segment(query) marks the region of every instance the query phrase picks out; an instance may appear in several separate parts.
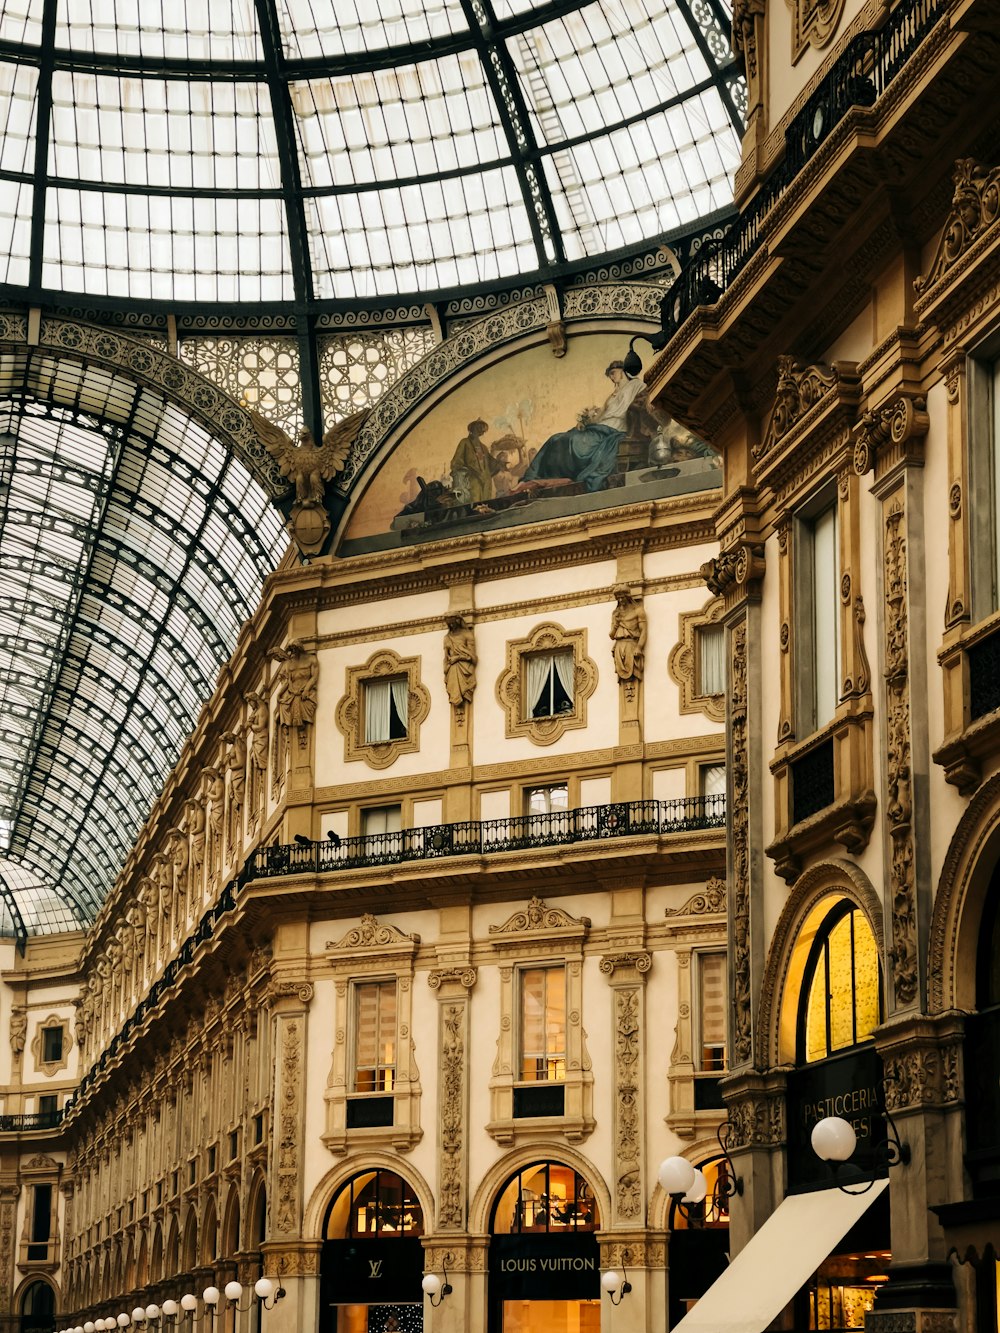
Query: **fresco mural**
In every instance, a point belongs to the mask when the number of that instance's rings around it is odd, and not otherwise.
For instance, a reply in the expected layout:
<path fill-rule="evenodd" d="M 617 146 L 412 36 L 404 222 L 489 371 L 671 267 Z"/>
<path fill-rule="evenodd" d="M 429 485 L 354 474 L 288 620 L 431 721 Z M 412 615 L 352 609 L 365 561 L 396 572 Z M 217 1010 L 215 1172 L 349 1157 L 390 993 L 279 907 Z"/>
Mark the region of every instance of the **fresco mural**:
<path fill-rule="evenodd" d="M 720 458 L 708 445 L 669 418 L 649 409 L 642 379 L 628 377 L 620 359 L 628 334 L 578 335 L 570 340 L 567 356 L 556 361 L 547 345 L 518 352 L 466 380 L 415 424 L 380 467 L 352 513 L 340 551 L 349 554 L 510 525 L 540 521 L 634 501 L 721 486 Z"/>

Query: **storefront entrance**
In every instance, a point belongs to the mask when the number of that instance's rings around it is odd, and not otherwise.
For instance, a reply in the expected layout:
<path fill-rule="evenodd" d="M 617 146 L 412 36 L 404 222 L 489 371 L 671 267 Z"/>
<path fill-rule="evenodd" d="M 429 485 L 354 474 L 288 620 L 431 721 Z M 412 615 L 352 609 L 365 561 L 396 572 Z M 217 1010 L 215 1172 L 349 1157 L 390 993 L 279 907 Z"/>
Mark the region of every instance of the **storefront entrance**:
<path fill-rule="evenodd" d="M 599 1333 L 601 1315 L 599 1246 L 595 1234 L 600 1224 L 596 1200 L 588 1183 L 573 1170 L 558 1163 L 544 1162 L 526 1167 L 509 1180 L 498 1197 L 491 1223 L 492 1237 L 489 1256 L 489 1287 L 490 1333 Z"/>
<path fill-rule="evenodd" d="M 422 1212 L 412 1189 L 400 1176 L 382 1169 L 358 1174 L 339 1191 L 328 1210 L 322 1255 L 320 1333 L 421 1333 L 423 1325 L 423 1297 L 420 1284 L 423 1270 Z"/>

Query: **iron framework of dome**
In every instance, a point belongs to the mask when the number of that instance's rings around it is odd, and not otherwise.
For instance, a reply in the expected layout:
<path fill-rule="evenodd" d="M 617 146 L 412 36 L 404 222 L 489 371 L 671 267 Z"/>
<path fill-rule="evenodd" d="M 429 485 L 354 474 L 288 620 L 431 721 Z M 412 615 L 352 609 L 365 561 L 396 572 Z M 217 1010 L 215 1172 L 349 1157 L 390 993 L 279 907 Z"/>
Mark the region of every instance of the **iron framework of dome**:
<path fill-rule="evenodd" d="M 0 0 L 0 309 L 121 325 L 252 403 L 262 365 L 273 419 L 314 429 L 369 402 L 460 318 L 532 290 L 645 274 L 670 279 L 666 243 L 681 255 L 733 215 L 731 179 L 739 160 L 746 81 L 730 48 L 727 0 L 153 0 Z M 92 921 L 285 543 L 269 480 L 151 386 L 29 345 L 0 353 L 0 933 L 24 937 Z"/>

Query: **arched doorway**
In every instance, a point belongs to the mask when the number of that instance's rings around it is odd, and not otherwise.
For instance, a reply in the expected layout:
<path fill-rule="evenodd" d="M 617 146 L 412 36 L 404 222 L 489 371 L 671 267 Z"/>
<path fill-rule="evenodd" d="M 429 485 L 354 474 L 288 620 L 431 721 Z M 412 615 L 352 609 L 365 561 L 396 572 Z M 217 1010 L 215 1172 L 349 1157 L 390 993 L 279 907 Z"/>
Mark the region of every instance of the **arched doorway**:
<path fill-rule="evenodd" d="M 878 944 L 869 918 L 856 901 L 834 890 L 820 899 L 805 918 L 795 940 L 783 1003 L 783 1024 L 794 1041 L 794 1068 L 788 1075 L 788 1193 L 830 1188 L 835 1183 L 829 1166 L 812 1151 L 811 1132 L 818 1119 L 833 1115 L 851 1122 L 858 1139 L 849 1169 L 860 1182 L 885 1175 L 882 1062 L 874 1046 L 874 1033 L 883 1018 L 883 978 Z M 890 1257 L 889 1202 L 887 1191 L 867 1210 L 798 1295 L 794 1303 L 796 1328 L 862 1330 L 879 1286 L 886 1281 Z"/>
<path fill-rule="evenodd" d="M 339 1189 L 326 1212 L 323 1235 L 320 1333 L 420 1333 L 423 1326 L 423 1296 L 421 1286 L 423 1270 L 423 1213 L 415 1192 L 405 1179 L 393 1171 L 379 1168 L 359 1173 Z"/>
<path fill-rule="evenodd" d="M 600 1291 L 600 1254 L 596 1233 L 602 1221 L 592 1186 L 575 1169 L 553 1161 L 539 1161 L 521 1168 L 508 1179 L 497 1195 L 490 1219 L 489 1296 L 489 1333 L 599 1333 L 601 1318 Z"/>
<path fill-rule="evenodd" d="M 29 1284 L 22 1294 L 20 1302 L 20 1325 L 21 1333 L 51 1333 L 54 1327 L 55 1294 L 52 1287 L 44 1281 L 38 1280 Z"/>
<path fill-rule="evenodd" d="M 684 1317 L 728 1266 L 729 1243 L 729 1203 L 732 1191 L 728 1159 L 717 1153 L 693 1162 L 704 1174 L 707 1187 L 705 1199 L 699 1204 L 688 1205 L 682 1210 L 672 1200 L 668 1216 L 669 1242 L 668 1327 L 672 1327 Z"/>

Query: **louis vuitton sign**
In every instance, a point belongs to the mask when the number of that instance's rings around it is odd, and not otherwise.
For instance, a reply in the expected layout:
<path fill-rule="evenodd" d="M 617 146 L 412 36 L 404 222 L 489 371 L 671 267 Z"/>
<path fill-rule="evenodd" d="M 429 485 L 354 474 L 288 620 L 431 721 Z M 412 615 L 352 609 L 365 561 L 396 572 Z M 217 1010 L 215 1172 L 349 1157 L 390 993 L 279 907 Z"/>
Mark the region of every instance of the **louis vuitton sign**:
<path fill-rule="evenodd" d="M 333 1333 L 337 1324 L 337 1306 L 348 1304 L 382 1304 L 422 1302 L 421 1279 L 423 1271 L 423 1247 L 419 1237 L 403 1236 L 383 1239 L 325 1240 L 322 1253 L 321 1333 Z"/>

